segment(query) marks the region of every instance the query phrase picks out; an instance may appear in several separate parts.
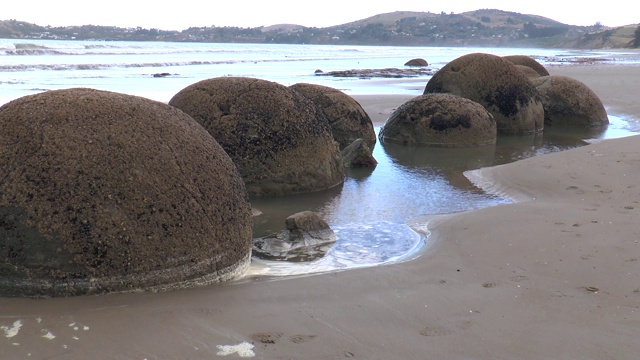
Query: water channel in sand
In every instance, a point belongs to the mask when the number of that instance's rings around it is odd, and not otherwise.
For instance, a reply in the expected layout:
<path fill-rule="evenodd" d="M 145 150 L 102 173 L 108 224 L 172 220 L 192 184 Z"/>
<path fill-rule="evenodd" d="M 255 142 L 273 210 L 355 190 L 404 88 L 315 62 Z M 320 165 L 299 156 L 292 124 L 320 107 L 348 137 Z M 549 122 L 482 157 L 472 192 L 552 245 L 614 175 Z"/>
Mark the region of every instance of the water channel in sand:
<path fill-rule="evenodd" d="M 588 143 L 583 139 L 602 139 L 622 137 L 633 134 L 625 120 L 615 116 L 609 116 L 611 123 L 606 130 L 583 130 L 547 128 L 543 134 L 523 136 L 499 136 L 496 145 L 471 148 L 442 148 L 412 147 L 378 142 L 373 153 L 378 162 L 376 169 L 350 169 L 343 185 L 325 191 L 288 197 L 251 199 L 252 207 L 261 213 L 254 217 L 254 237 L 261 237 L 284 230 L 284 221 L 287 216 L 300 211 L 310 210 L 319 213 L 336 233 L 338 240 L 334 243 L 291 252 L 280 258 L 262 258 L 254 254 L 249 276 L 278 276 L 307 274 L 379 265 L 411 259 L 426 245 L 429 234 L 426 223 L 416 221 L 419 217 L 471 210 L 510 202 L 510 200 L 484 193 L 464 176 L 464 171 L 502 164 L 533 156 L 574 148 Z"/>

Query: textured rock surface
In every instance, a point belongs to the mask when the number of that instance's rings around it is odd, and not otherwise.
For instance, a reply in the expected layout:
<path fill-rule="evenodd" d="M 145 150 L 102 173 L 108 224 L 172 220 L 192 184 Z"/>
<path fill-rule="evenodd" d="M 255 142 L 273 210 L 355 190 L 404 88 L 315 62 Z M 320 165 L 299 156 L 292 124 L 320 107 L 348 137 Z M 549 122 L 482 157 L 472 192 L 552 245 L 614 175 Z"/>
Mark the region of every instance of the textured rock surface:
<path fill-rule="evenodd" d="M 393 68 L 371 69 L 360 69 L 340 70 L 325 72 L 316 69 L 315 76 L 328 76 L 335 77 L 358 78 L 362 79 L 377 78 L 408 78 L 432 75 L 435 73 L 433 70 L 422 67 L 412 67 L 408 68 Z"/>
<path fill-rule="evenodd" d="M 363 167 L 372 168 L 377 165 L 377 160 L 373 157 L 371 149 L 367 146 L 366 142 L 362 139 L 356 139 L 353 143 L 343 149 L 341 153 L 343 159 L 343 163 L 346 168 L 359 168 Z"/>
<path fill-rule="evenodd" d="M 514 64 L 495 55 L 475 53 L 462 56 L 452 61 L 439 70 L 427 83 L 424 94 L 435 93 L 450 93 L 467 98 L 483 105 L 495 118 L 497 125 L 498 133 L 511 134 L 527 134 L 542 131 L 544 126 L 544 110 L 537 90 L 525 75 L 516 68 Z"/>
<path fill-rule="evenodd" d="M 0 220 L 0 296 L 61 296 L 147 289 L 159 290 L 208 283 L 243 275 L 250 260 L 252 229 L 251 211 L 243 183 L 232 161 L 210 135 L 194 120 L 182 112 L 165 104 L 138 97 L 88 89 L 70 89 L 47 92 L 18 99 L 0 108 Z"/>
<path fill-rule="evenodd" d="M 292 215 L 286 218 L 285 222 L 286 230 L 276 234 L 260 238 L 254 239 L 254 251 L 262 257 L 276 259 L 285 259 L 298 258 L 305 261 L 313 260 L 324 255 L 329 245 L 332 245 L 337 239 L 336 235 L 326 222 L 316 213 L 309 211 L 304 211 Z"/>
<path fill-rule="evenodd" d="M 541 76 L 546 76 L 550 75 L 546 68 L 541 64 L 533 58 L 525 55 L 511 55 L 509 56 L 503 56 L 502 58 L 509 61 L 515 65 L 519 65 L 528 67 L 532 69 Z"/>
<path fill-rule="evenodd" d="M 333 138 L 328 121 L 312 102 L 301 94 L 280 84 L 258 79 L 239 77 L 221 77 L 201 81 L 184 88 L 171 99 L 170 104 L 186 112 L 199 122 L 218 142 L 235 162 L 243 178 L 250 196 L 276 196 L 308 192 L 330 188 L 343 182 L 345 177 L 338 145 Z"/>
<path fill-rule="evenodd" d="M 334 139 L 339 143 L 340 149 L 343 149 L 357 139 L 362 138 L 372 150 L 376 142 L 376 137 L 372 121 L 368 115 L 357 101 L 343 92 L 330 87 L 319 85 L 302 83 L 298 83 L 290 87 L 312 101 L 324 114 L 329 122 Z"/>
<path fill-rule="evenodd" d="M 609 123 L 608 117 L 605 109 L 599 97 L 587 86 L 583 83 L 570 77 L 560 76 L 548 76 L 532 79 L 532 83 L 536 86 L 541 96 L 545 112 L 545 126 L 552 126 L 600 127 L 605 126 Z"/>
<path fill-rule="evenodd" d="M 380 138 L 382 142 L 389 142 L 408 145 L 422 145 L 444 147 L 462 147 L 486 145 L 495 143 L 497 135 L 496 123 L 492 116 L 482 105 L 462 97 L 451 94 L 427 94 L 412 99 L 402 105 L 395 111 L 391 115 L 380 131 Z"/>
<path fill-rule="evenodd" d="M 538 78 L 542 76 L 540 74 L 530 67 L 523 65 L 515 65 L 516 68 L 524 75 L 529 79 Z"/>

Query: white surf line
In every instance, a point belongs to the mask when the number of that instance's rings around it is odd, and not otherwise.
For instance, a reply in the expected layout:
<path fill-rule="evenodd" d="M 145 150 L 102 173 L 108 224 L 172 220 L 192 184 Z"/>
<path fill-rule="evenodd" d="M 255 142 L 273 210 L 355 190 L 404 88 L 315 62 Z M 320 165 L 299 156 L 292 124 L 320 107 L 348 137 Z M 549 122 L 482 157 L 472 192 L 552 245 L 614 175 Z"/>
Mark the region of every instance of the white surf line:
<path fill-rule="evenodd" d="M 22 321 L 20 320 L 16 320 L 11 327 L 7 326 L 0 326 L 0 330 L 2 330 L 7 338 L 12 338 L 18 334 L 20 329 L 22 326 Z"/>
<path fill-rule="evenodd" d="M 255 346 L 245 341 L 239 344 L 235 345 L 217 345 L 217 347 L 220 351 L 216 354 L 219 356 L 226 356 L 231 355 L 237 353 L 239 357 L 247 358 L 254 357 L 256 353 L 252 350 Z"/>

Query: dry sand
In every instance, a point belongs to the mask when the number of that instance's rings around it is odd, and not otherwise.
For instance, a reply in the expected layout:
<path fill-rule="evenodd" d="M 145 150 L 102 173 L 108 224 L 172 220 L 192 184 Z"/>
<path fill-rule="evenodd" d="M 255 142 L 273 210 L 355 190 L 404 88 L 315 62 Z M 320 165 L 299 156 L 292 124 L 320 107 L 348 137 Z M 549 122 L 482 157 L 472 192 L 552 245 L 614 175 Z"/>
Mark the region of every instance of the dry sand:
<path fill-rule="evenodd" d="M 516 203 L 432 219 L 430 244 L 417 259 L 400 264 L 280 280 L 260 279 L 159 294 L 141 293 L 45 300 L 0 299 L 0 351 L 2 359 L 45 358 L 78 359 L 210 359 L 253 355 L 259 359 L 636 359 L 640 354 L 640 136 L 616 140 L 609 140 L 565 152 L 546 155 L 472 173 L 491 190 L 522 200 Z M 639 116 L 640 66 L 598 65 L 550 68 L 552 74 L 564 74 L 585 82 L 602 98 L 610 113 L 626 114 L 636 120 Z M 377 122 L 405 100 L 401 97 L 373 97 L 357 97 Z M 244 347 L 228 348 L 221 346 L 245 343 Z"/>

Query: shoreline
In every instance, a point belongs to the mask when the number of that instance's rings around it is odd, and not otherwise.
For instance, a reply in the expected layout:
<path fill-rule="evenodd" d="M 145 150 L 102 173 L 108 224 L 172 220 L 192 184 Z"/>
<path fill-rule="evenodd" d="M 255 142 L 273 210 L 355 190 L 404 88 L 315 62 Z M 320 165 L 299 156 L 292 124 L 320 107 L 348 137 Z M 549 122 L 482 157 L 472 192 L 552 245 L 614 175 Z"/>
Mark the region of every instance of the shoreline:
<path fill-rule="evenodd" d="M 276 280 L 261 278 L 161 293 L 137 293 L 39 300 L 0 298 L 0 346 L 7 358 L 92 358 L 98 353 L 107 358 L 217 359 L 223 346 L 245 346 L 259 359 L 340 359 L 422 359 L 426 358 L 481 359 L 635 359 L 640 349 L 640 230 L 637 223 L 640 208 L 640 136 L 608 140 L 569 150 L 535 157 L 481 170 L 481 175 L 506 193 L 525 193 L 528 200 L 438 217 L 431 221 L 429 243 L 416 259 L 389 265 Z M 624 114 L 636 123 L 640 118 L 639 65 L 597 65 L 548 67 L 553 75 L 567 75 L 583 82 L 598 94 L 610 113 Z M 401 95 L 354 95 L 378 127 L 397 106 L 413 96 Z M 240 353 L 234 353 L 227 358 L 238 358 Z"/>

